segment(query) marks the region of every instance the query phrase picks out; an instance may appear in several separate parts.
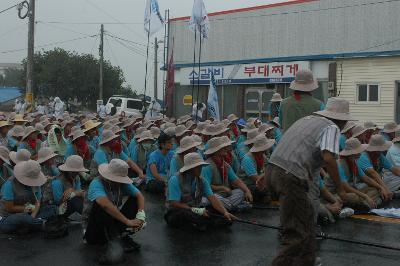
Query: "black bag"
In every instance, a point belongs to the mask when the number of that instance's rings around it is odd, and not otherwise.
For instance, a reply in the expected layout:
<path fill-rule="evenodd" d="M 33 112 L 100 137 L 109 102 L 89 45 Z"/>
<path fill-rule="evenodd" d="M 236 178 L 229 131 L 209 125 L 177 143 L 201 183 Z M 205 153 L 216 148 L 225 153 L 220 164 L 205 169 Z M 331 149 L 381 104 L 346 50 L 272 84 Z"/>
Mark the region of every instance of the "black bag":
<path fill-rule="evenodd" d="M 64 217 L 58 216 L 56 216 L 51 218 L 46 221 L 44 230 L 45 232 L 45 238 L 48 239 L 54 239 L 66 237 L 68 234 L 68 225 Z"/>

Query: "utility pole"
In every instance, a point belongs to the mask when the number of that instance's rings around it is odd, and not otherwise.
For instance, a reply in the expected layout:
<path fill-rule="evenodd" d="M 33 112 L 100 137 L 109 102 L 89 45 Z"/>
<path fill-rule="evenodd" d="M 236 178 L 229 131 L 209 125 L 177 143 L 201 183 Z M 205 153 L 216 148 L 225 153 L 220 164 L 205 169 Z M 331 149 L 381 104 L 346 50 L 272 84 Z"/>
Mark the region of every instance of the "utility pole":
<path fill-rule="evenodd" d="M 100 45 L 99 49 L 100 61 L 100 70 L 99 87 L 99 100 L 103 100 L 103 73 L 104 55 L 104 26 L 105 25 L 101 24 L 100 37 Z"/>
<path fill-rule="evenodd" d="M 29 107 L 32 108 L 33 100 L 33 82 L 34 60 L 34 42 L 35 20 L 35 0 L 30 0 L 29 6 L 28 17 L 29 15 L 28 37 L 28 49 L 27 64 L 26 95 L 26 100 Z"/>
<path fill-rule="evenodd" d="M 158 45 L 158 41 L 156 37 L 155 39 L 155 43 L 154 60 L 154 96 L 155 100 L 158 100 L 158 57 L 158 50 L 159 46 Z"/>

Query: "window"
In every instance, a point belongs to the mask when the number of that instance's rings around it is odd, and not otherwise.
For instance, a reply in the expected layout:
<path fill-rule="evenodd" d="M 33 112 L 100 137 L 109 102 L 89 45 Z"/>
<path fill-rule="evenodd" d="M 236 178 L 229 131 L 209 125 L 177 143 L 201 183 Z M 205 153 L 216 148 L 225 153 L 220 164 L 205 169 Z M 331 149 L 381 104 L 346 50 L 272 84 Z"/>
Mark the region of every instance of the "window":
<path fill-rule="evenodd" d="M 138 100 L 128 100 L 127 103 L 127 108 L 130 109 L 142 110 L 143 104 L 142 106 L 142 101 Z"/>
<path fill-rule="evenodd" d="M 357 84 L 357 102 L 360 103 L 379 103 L 380 99 L 380 89 L 379 85 L 375 84 Z"/>
<path fill-rule="evenodd" d="M 121 107 L 122 101 L 122 100 L 118 98 L 113 98 L 115 99 L 110 99 L 110 103 L 114 105 L 116 107 Z"/>

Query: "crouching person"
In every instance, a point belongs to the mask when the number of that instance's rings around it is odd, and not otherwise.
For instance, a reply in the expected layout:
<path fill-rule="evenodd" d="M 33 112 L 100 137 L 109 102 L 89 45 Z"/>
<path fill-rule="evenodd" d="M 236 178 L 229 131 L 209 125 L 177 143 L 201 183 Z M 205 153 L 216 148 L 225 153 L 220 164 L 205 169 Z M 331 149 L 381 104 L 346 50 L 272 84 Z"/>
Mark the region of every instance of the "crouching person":
<path fill-rule="evenodd" d="M 2 198 L 0 206 L 0 232 L 9 233 L 19 233 L 24 234 L 33 231 L 40 231 L 44 228 L 44 224 L 46 220 L 56 215 L 56 209 L 52 206 L 41 206 L 41 198 L 42 196 L 40 187 L 47 181 L 41 170 L 39 163 L 33 160 L 17 163 L 14 169 L 14 176 L 7 180 L 2 187 L 1 194 L 2 194 Z"/>
<path fill-rule="evenodd" d="M 103 164 L 99 166 L 99 171 L 100 177 L 94 179 L 91 183 L 88 190 L 84 213 L 84 225 L 86 228 L 84 231 L 84 238 L 88 244 L 93 244 L 108 245 L 104 255 L 100 257 L 99 262 L 105 264 L 117 263 L 123 261 L 123 252 L 130 252 L 139 249 L 141 246 L 132 240 L 132 234 L 142 229 L 145 225 L 144 198 L 140 191 L 131 183 L 133 182 L 128 176 L 129 165 L 120 159 L 112 159 L 109 164 Z"/>
<path fill-rule="evenodd" d="M 182 228 L 187 227 L 193 227 L 198 230 L 203 231 L 210 227 L 222 225 L 229 225 L 235 217 L 228 212 L 223 205 L 213 193 L 209 184 L 201 175 L 202 167 L 208 164 L 201 157 L 198 153 L 190 153 L 184 156 L 184 165 L 179 172 L 170 178 L 168 184 L 168 191 L 167 195 L 168 209 L 164 217 L 169 226 Z M 212 205 L 206 208 L 204 206 L 205 198 Z"/>

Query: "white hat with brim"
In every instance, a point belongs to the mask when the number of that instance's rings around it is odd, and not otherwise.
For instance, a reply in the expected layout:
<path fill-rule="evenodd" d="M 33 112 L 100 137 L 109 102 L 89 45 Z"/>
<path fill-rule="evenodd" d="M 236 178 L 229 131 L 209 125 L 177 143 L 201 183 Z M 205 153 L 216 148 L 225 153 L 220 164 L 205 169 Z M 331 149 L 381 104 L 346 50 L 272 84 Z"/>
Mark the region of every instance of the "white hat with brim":
<path fill-rule="evenodd" d="M 346 143 L 345 148 L 338 154 L 341 156 L 348 156 L 360 154 L 365 151 L 368 147 L 368 144 L 361 144 L 361 143 L 358 139 L 354 138 L 351 138 L 346 141 Z"/>
<path fill-rule="evenodd" d="M 245 127 L 241 129 L 241 132 L 246 133 L 253 129 L 254 129 L 257 127 L 254 125 L 255 124 L 250 122 L 246 123 Z"/>
<path fill-rule="evenodd" d="M 342 134 L 346 133 L 350 130 L 352 129 L 356 126 L 358 125 L 354 122 L 356 121 L 348 121 L 345 126 L 341 131 Z"/>
<path fill-rule="evenodd" d="M 389 150 L 389 148 L 394 144 L 390 141 L 385 141 L 384 137 L 382 135 L 378 134 L 374 135 L 373 135 L 370 140 L 369 145 L 366 150 L 368 152 L 383 152 Z"/>
<path fill-rule="evenodd" d="M 31 187 L 39 187 L 43 185 L 47 182 L 47 178 L 44 175 L 41 170 L 40 164 L 38 162 L 31 160 L 27 161 L 24 161 L 17 164 L 14 168 L 14 175 L 17 180 L 24 185 Z"/>
<path fill-rule="evenodd" d="M 82 137 L 86 137 L 85 133 L 82 130 L 78 129 L 77 130 L 76 129 L 72 135 L 72 142 L 73 142 L 78 139 Z"/>
<path fill-rule="evenodd" d="M 349 103 L 347 100 L 339 98 L 329 98 L 325 110 L 313 113 L 324 117 L 330 119 L 342 121 L 349 121 L 354 120 L 352 116 L 350 115 L 349 110 Z"/>
<path fill-rule="evenodd" d="M 266 124 L 261 125 L 258 129 L 259 133 L 266 133 L 271 130 L 275 128 L 274 126 Z"/>
<path fill-rule="evenodd" d="M 187 133 L 190 133 L 191 131 L 187 129 L 185 125 L 178 125 L 175 129 L 175 135 L 178 137 L 180 137 Z"/>
<path fill-rule="evenodd" d="M 45 147 L 46 148 L 41 148 L 38 152 L 38 157 L 37 162 L 39 162 L 41 164 L 45 162 L 58 156 L 51 148 Z"/>
<path fill-rule="evenodd" d="M 102 142 L 101 140 L 100 145 L 106 144 L 107 143 L 115 139 L 119 138 L 120 137 L 112 132 L 114 131 L 108 130 L 104 130 L 102 134 Z"/>
<path fill-rule="evenodd" d="M 2 146 L 0 146 L 0 158 L 1 160 L 9 165 L 10 165 L 9 156 L 10 152 L 6 147 Z"/>
<path fill-rule="evenodd" d="M 228 129 L 224 124 L 221 123 L 216 125 L 212 124 L 208 126 L 204 129 L 203 134 L 209 136 L 216 136 L 224 133 L 228 131 L 229 131 L 229 127 Z"/>
<path fill-rule="evenodd" d="M 31 156 L 31 154 L 28 150 L 24 149 L 21 149 L 17 151 L 18 152 L 12 151 L 10 153 L 10 157 L 11 161 L 15 164 L 17 164 L 21 162 L 30 160 Z"/>
<path fill-rule="evenodd" d="M 22 140 L 24 140 L 32 134 L 36 132 L 37 133 L 39 133 L 39 131 L 34 128 L 35 127 L 30 126 L 26 128 L 25 127 L 24 133 L 24 137 L 23 135 Z"/>
<path fill-rule="evenodd" d="M 218 137 L 216 138 L 212 138 L 212 139 L 208 141 L 208 149 L 203 153 L 206 155 L 210 155 L 215 153 L 226 147 L 228 147 L 232 145 L 232 142 L 225 142 L 223 139 L 223 137 Z"/>
<path fill-rule="evenodd" d="M 73 155 L 69 157 L 68 157 L 64 164 L 63 164 L 58 167 L 61 171 L 66 172 L 88 172 L 89 170 L 84 167 L 83 159 L 79 156 L 77 155 Z"/>
<path fill-rule="evenodd" d="M 134 138 L 136 139 L 140 139 L 142 133 L 146 131 L 146 128 L 141 128 L 143 127 L 139 128 L 136 130 Z"/>
<path fill-rule="evenodd" d="M 154 141 L 155 139 L 152 134 L 151 131 L 144 131 L 140 136 L 140 138 L 136 141 L 139 143 L 143 142 L 144 141 L 149 140 Z"/>
<path fill-rule="evenodd" d="M 254 128 L 256 129 L 253 129 L 247 132 L 247 139 L 243 142 L 245 145 L 249 145 L 254 143 L 256 138 L 260 133 L 258 128 Z"/>
<path fill-rule="evenodd" d="M 268 150 L 274 146 L 275 142 L 275 140 L 273 139 L 269 139 L 265 136 L 264 135 L 261 135 L 257 136 L 254 142 L 254 144 L 252 148 L 250 150 L 251 153 L 263 152 Z"/>
<path fill-rule="evenodd" d="M 187 171 L 200 166 L 205 166 L 210 164 L 205 162 L 204 162 L 203 158 L 197 153 L 190 153 L 184 156 L 184 166 L 179 170 L 181 174 Z"/>
<path fill-rule="evenodd" d="M 98 169 L 101 176 L 106 179 L 113 182 L 125 184 L 132 184 L 133 182 L 128 176 L 128 169 L 129 167 L 126 162 L 123 161 L 119 159 L 112 159 L 109 164 L 101 164 Z"/>
<path fill-rule="evenodd" d="M 189 150 L 197 147 L 201 145 L 203 143 L 195 141 L 193 137 L 189 136 L 186 136 L 188 137 L 184 137 L 180 142 L 180 144 L 179 148 L 176 149 L 176 153 L 179 154 L 183 153 Z"/>
<path fill-rule="evenodd" d="M 361 125 L 356 125 L 353 129 L 352 127 L 351 133 L 352 131 L 352 137 L 355 138 L 361 135 L 367 131 L 368 130 Z"/>
<path fill-rule="evenodd" d="M 316 90 L 318 87 L 318 81 L 314 79 L 313 74 L 310 70 L 299 70 L 297 73 L 294 81 L 292 81 L 289 88 L 296 91 L 310 92 Z"/>
<path fill-rule="evenodd" d="M 227 118 L 231 123 L 235 123 L 234 122 L 239 120 L 241 118 L 238 117 L 234 114 L 230 114 Z"/>
<path fill-rule="evenodd" d="M 398 130 L 400 129 L 400 126 L 393 122 L 391 123 L 385 124 L 384 127 L 383 132 L 386 133 L 393 133 Z"/>
<path fill-rule="evenodd" d="M 272 124 L 273 124 L 279 128 L 281 127 L 279 120 L 279 117 L 275 117 L 272 121 L 269 122 Z"/>
<path fill-rule="evenodd" d="M 21 126 L 14 126 L 14 128 L 12 130 L 12 137 L 17 137 L 15 138 L 21 137 L 21 139 L 24 135 L 24 128 Z"/>
<path fill-rule="evenodd" d="M 270 101 L 273 102 L 281 102 L 283 100 L 280 94 L 278 93 L 274 93 Z"/>

